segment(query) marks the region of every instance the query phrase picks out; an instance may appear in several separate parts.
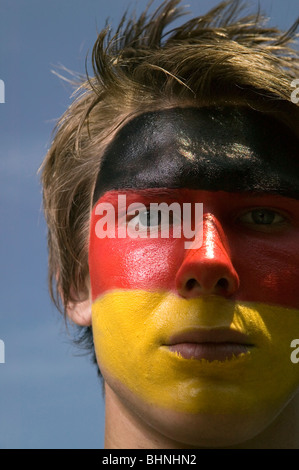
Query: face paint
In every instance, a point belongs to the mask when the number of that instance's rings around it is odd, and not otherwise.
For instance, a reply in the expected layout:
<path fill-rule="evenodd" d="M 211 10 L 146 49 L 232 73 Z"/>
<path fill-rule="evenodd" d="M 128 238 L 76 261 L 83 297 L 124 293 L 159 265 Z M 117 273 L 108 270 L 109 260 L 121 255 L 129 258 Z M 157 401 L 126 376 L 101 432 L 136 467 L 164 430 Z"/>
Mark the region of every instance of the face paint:
<path fill-rule="evenodd" d="M 234 108 L 178 108 L 174 109 L 146 113 L 132 120 L 120 130 L 106 150 L 94 193 L 94 203 L 107 191 L 125 189 L 143 189 L 156 187 L 200 189 L 205 190 L 221 190 L 231 192 L 248 191 L 277 193 L 299 199 L 299 160 L 295 157 L 298 152 L 298 142 L 290 132 L 274 120 L 250 109 Z"/>
<path fill-rule="evenodd" d="M 233 266 L 234 274 L 228 270 L 220 278 L 234 277 L 237 272 L 239 288 L 228 296 L 236 300 L 261 302 L 295 308 L 299 308 L 299 299 L 297 285 L 299 262 L 298 238 L 299 234 L 299 204 L 297 200 L 276 195 L 257 196 L 250 193 L 235 193 L 189 190 L 171 190 L 168 195 L 167 189 L 154 191 L 148 190 L 127 193 L 127 204 L 137 201 L 143 202 L 146 207 L 150 201 L 171 203 L 176 201 L 181 205 L 188 200 L 191 204 L 203 202 L 203 246 L 197 250 L 184 250 L 184 238 L 157 238 L 133 239 L 129 238 L 101 239 L 97 238 L 95 228 L 98 218 L 94 209 L 91 220 L 90 245 L 90 271 L 93 300 L 111 289 L 165 290 L 178 293 L 178 278 L 185 270 L 187 278 L 193 271 L 193 278 L 198 276 L 197 270 L 210 272 L 209 259 L 221 264 Z M 270 224 L 253 223 L 252 214 L 258 207 L 274 213 L 278 223 L 274 220 Z M 117 192 L 109 192 L 99 200 L 117 206 Z M 219 293 L 226 296 L 225 291 Z"/>
<path fill-rule="evenodd" d="M 290 361 L 290 344 L 295 331 L 299 332 L 299 311 L 280 307 L 269 306 L 264 304 L 236 302 L 219 297 L 183 299 L 166 292 L 157 293 L 142 291 L 129 290 L 110 292 L 93 303 L 93 317 L 94 339 L 98 360 L 104 369 L 133 393 L 147 403 L 180 412 L 222 414 L 230 413 L 245 414 L 255 413 L 259 410 L 278 412 L 295 392 L 299 384 L 299 373 L 298 366 Z M 170 337 L 183 332 L 203 332 L 207 337 L 209 332 L 221 331 L 224 335 L 232 331 L 241 332 L 247 339 L 248 351 L 226 361 L 212 361 L 184 358 L 169 348 Z"/>
<path fill-rule="evenodd" d="M 140 117 L 130 123 L 117 135 L 107 151 L 95 190 L 95 202 L 115 201 L 118 194 L 125 193 L 131 202 L 201 202 L 204 208 L 203 246 L 197 250 L 184 250 L 184 239 L 129 239 L 98 239 L 95 234 L 96 214 L 92 213 L 90 236 L 89 260 L 93 305 L 93 330 L 97 359 L 107 381 L 111 376 L 146 403 L 188 413 L 249 413 L 267 408 L 275 415 L 294 394 L 299 385 L 299 368 L 290 361 L 290 343 L 299 333 L 299 299 L 297 288 L 299 261 L 298 237 L 299 233 L 298 171 L 289 167 L 295 151 L 295 141 L 276 134 L 269 122 L 248 112 L 224 112 L 220 116 L 213 112 L 190 109 L 151 113 Z M 199 335 L 205 335 L 207 330 L 221 331 L 229 352 L 227 360 L 215 360 L 219 355 L 219 344 L 210 358 L 206 347 L 202 357 L 192 359 L 179 354 L 185 347 L 172 348 L 172 336 L 179 334 L 197 334 L 200 329 Z M 231 346 L 231 331 L 246 336 L 245 343 Z"/>

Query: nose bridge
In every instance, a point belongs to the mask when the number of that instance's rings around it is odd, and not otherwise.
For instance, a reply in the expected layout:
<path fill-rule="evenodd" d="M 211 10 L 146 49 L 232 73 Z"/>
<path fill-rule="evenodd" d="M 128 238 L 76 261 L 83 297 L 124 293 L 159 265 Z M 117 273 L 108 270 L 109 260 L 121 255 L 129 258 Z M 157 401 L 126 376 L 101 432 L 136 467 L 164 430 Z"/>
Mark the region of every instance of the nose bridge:
<path fill-rule="evenodd" d="M 215 216 L 211 214 L 206 214 L 203 218 L 203 241 L 201 247 L 189 250 L 188 251 L 182 264 L 177 274 L 176 283 L 177 289 L 180 295 L 184 297 L 193 297 L 206 294 L 215 294 L 229 296 L 233 294 L 237 289 L 239 285 L 239 279 L 231 260 L 228 241 L 222 226 Z"/>
<path fill-rule="evenodd" d="M 223 230 L 221 225 L 217 219 L 210 214 L 206 214 L 203 218 L 203 241 L 201 249 L 195 251 L 194 255 L 199 257 L 213 260 L 218 257 L 228 257 L 228 244 Z"/>

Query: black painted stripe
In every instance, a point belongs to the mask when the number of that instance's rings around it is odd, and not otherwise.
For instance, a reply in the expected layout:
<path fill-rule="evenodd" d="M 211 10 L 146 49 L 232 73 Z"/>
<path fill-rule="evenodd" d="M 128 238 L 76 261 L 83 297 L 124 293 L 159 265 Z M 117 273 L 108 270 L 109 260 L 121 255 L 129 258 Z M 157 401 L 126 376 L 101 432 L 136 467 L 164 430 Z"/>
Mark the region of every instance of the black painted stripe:
<path fill-rule="evenodd" d="M 108 190 L 161 188 L 183 188 L 235 192 L 245 191 L 277 193 L 286 196 L 299 199 L 299 173 L 298 140 L 285 126 L 271 117 L 248 108 L 224 107 L 216 108 L 176 108 L 145 113 L 135 118 L 120 129 L 106 150 L 96 184 L 94 196 L 94 203 Z"/>

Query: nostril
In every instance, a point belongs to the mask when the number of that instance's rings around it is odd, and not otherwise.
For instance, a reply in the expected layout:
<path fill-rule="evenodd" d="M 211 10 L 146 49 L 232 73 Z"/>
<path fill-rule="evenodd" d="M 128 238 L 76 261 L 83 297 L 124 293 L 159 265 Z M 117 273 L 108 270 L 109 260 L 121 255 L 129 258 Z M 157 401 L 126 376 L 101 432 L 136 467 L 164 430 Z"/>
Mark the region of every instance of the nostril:
<path fill-rule="evenodd" d="M 218 287 L 226 291 L 229 289 L 229 281 L 225 278 L 220 278 L 217 283 L 216 286 L 217 287 Z"/>
<path fill-rule="evenodd" d="M 186 283 L 185 287 L 188 292 L 194 289 L 195 286 L 199 284 L 198 283 L 195 278 L 190 278 Z"/>
<path fill-rule="evenodd" d="M 219 279 L 218 280 L 214 285 L 212 289 L 214 293 L 218 293 L 227 292 L 229 288 L 229 281 L 225 278 L 224 277 Z M 200 288 L 200 285 L 198 281 L 194 278 L 189 278 L 191 279 L 188 279 L 185 285 L 185 290 L 186 292 L 190 292 L 194 290 L 196 288 Z M 204 292 L 207 289 L 203 289 Z"/>

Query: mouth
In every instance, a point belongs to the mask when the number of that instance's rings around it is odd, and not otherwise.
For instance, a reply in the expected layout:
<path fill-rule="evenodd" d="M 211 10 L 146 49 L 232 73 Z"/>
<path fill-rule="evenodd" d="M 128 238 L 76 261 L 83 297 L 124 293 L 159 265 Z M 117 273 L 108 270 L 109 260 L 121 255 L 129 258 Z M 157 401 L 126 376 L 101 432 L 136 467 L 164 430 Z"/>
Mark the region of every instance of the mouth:
<path fill-rule="evenodd" d="M 213 329 L 196 329 L 180 332 L 171 336 L 164 346 L 170 351 L 177 354 L 186 359 L 193 359 L 200 360 L 204 359 L 208 361 L 219 361 L 221 362 L 235 358 L 240 355 L 248 353 L 254 346 L 250 341 L 248 336 L 241 332 L 232 329 L 215 328 Z"/>

